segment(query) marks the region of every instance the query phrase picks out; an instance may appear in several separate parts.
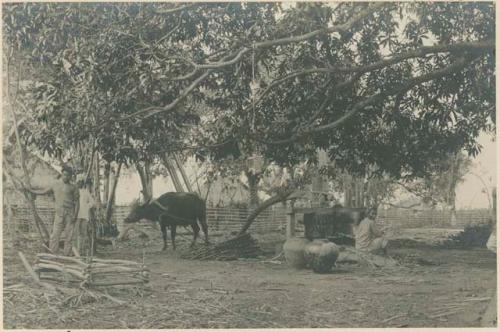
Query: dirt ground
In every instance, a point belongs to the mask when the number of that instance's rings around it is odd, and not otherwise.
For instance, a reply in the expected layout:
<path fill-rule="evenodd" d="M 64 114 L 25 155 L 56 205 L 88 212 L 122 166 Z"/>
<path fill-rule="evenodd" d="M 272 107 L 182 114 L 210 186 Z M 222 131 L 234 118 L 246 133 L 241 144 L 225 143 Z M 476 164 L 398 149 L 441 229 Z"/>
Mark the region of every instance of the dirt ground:
<path fill-rule="evenodd" d="M 107 300 L 90 301 L 74 307 L 62 303 L 61 299 L 48 295 L 33 285 L 16 256 L 4 256 L 4 287 L 18 285 L 4 292 L 4 327 L 10 329 L 56 328 L 75 329 L 124 328 L 304 328 L 321 327 L 325 328 L 358 327 L 477 327 L 494 293 L 496 285 L 496 256 L 485 249 L 458 250 L 426 247 L 394 249 L 389 253 L 403 263 L 398 267 L 376 268 L 354 264 L 340 264 L 329 274 L 316 274 L 309 270 L 294 270 L 281 261 L 269 260 L 275 254 L 270 252 L 268 257 L 227 262 L 182 260 L 178 254 L 187 247 L 188 239 L 179 239 L 178 252 L 161 252 L 161 241 L 153 241 L 145 245 L 124 245 L 115 249 L 107 248 L 99 253 L 101 257 L 142 261 L 143 257 L 151 272 L 150 285 L 146 288 L 108 289 L 109 294 L 127 302 L 123 306 Z M 34 256 L 27 253 L 28 258 L 32 261 Z"/>

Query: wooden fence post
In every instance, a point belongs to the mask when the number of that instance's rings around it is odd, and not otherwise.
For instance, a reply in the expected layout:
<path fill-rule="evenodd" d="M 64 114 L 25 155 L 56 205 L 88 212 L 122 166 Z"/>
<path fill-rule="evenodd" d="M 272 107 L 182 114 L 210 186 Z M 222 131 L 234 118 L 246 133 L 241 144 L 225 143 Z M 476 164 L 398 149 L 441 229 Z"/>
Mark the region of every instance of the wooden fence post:
<path fill-rule="evenodd" d="M 293 203 L 292 203 L 290 207 L 286 211 L 287 217 L 286 234 L 286 238 L 289 239 L 295 236 L 295 215 Z"/>

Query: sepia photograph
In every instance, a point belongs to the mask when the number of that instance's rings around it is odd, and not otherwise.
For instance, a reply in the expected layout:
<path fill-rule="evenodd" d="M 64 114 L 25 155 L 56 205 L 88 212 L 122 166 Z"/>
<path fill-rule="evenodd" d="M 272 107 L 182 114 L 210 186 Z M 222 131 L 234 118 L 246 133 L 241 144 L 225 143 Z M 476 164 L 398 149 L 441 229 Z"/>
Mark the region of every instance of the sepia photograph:
<path fill-rule="evenodd" d="M 7 2 L 0 3 L 2 22 L 2 171 L 3 329 L 145 329 L 474 328 L 497 327 L 497 215 L 496 72 L 495 1 L 425 2 L 392 1 L 218 2 Z"/>

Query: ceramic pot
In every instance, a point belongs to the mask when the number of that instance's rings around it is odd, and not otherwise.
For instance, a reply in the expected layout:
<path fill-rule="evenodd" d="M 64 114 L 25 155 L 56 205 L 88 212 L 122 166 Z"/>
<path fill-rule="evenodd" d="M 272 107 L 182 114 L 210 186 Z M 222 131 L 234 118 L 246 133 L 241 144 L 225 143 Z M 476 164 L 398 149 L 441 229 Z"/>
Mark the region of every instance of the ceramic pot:
<path fill-rule="evenodd" d="M 286 240 L 283 246 L 284 256 L 285 254 L 285 259 L 288 265 L 297 269 L 302 269 L 306 267 L 306 262 L 304 257 L 304 253 L 305 247 L 310 241 L 303 237 L 293 237 Z"/>
<path fill-rule="evenodd" d="M 314 272 L 321 273 L 326 273 L 330 271 L 334 265 L 339 255 L 339 250 L 336 244 L 325 239 L 316 239 L 309 243 L 305 247 L 304 256 L 306 261 L 306 265 L 310 268 L 312 268 Z"/>

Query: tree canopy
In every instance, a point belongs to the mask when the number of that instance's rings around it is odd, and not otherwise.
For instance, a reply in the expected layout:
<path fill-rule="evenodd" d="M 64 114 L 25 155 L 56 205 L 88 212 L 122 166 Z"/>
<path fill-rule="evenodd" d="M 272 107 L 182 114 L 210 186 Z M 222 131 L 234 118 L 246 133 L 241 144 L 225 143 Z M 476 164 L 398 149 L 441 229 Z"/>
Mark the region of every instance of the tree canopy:
<path fill-rule="evenodd" d="M 110 159 L 134 160 L 154 157 L 167 150 L 204 149 L 217 158 L 225 157 L 230 146 L 233 153 L 245 156 L 258 153 L 281 166 L 291 166 L 305 160 L 314 160 L 317 148 L 325 149 L 338 168 L 362 175 L 368 167 L 398 178 L 421 176 L 430 171 L 431 161 L 464 149 L 474 156 L 481 149 L 476 140 L 480 132 L 494 130 L 495 117 L 494 4 L 482 2 L 398 3 L 345 3 L 302 3 L 286 6 L 275 3 L 30 3 L 4 5 L 3 18 L 6 44 L 22 54 L 26 62 L 46 68 L 49 79 L 40 80 L 31 91 L 33 104 L 28 106 L 41 130 L 32 134 L 31 142 L 45 150 L 63 138 L 73 144 L 95 138 L 96 148 Z"/>

